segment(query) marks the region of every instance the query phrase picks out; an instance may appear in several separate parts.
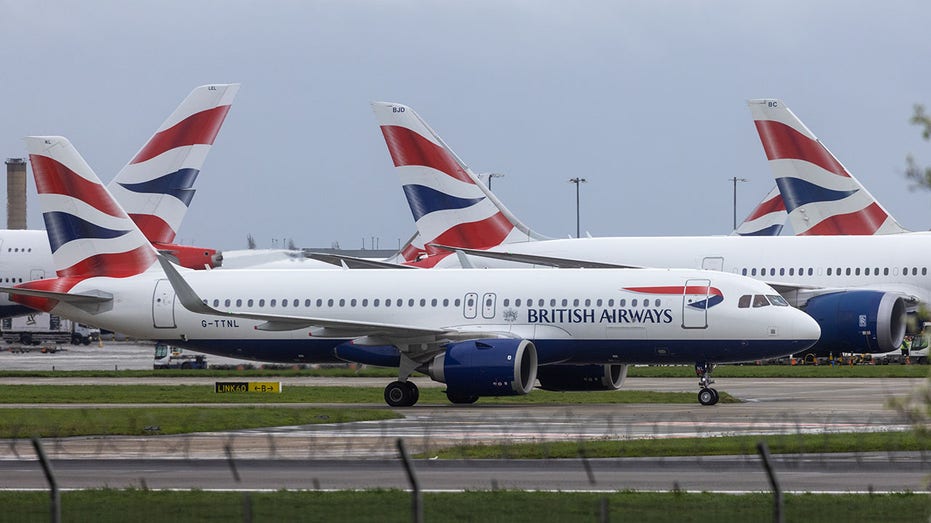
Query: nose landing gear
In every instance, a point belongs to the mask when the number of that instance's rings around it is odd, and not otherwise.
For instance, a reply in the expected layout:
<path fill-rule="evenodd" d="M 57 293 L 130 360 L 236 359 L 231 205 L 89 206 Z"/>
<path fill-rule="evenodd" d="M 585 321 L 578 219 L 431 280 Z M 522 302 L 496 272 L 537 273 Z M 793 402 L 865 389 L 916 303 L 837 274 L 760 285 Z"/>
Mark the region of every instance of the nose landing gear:
<path fill-rule="evenodd" d="M 697 362 L 695 366 L 696 375 L 699 377 L 699 382 L 700 390 L 698 394 L 698 399 L 699 403 L 705 406 L 716 405 L 719 400 L 719 395 L 716 389 L 709 387 L 715 382 L 711 376 L 716 364 L 705 362 Z"/>

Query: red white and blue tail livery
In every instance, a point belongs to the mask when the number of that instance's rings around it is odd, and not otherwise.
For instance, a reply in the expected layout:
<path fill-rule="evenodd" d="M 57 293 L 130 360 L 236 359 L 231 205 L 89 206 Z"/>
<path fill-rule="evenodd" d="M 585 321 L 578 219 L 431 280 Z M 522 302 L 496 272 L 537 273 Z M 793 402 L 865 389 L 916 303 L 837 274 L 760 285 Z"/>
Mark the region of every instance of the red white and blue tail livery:
<path fill-rule="evenodd" d="M 418 261 L 426 252 L 429 256 L 414 265 L 433 266 L 450 252 L 434 249 L 431 244 L 480 249 L 484 249 L 504 244 L 541 238 L 524 225 L 506 209 L 469 168 L 419 116 L 412 108 L 397 103 L 375 102 L 373 108 L 415 220 L 419 235 L 402 253 L 408 263 Z"/>
<path fill-rule="evenodd" d="M 96 276 L 127 277 L 145 272 L 156 260 L 155 251 L 149 242 L 101 183 L 93 171 L 66 138 L 55 136 L 41 136 L 25 138 L 47 230 L 56 272 L 59 278 L 84 278 Z"/>
<path fill-rule="evenodd" d="M 906 232 L 819 140 L 788 108 L 781 100 L 771 99 L 749 100 L 749 106 L 764 149 L 796 235 L 865 235 Z"/>
<path fill-rule="evenodd" d="M 153 244 L 170 244 L 174 239 L 194 195 L 193 185 L 224 121 L 240 84 L 213 84 L 195 88 L 174 112 L 167 118 L 143 147 L 107 186 L 110 191 Z"/>
<path fill-rule="evenodd" d="M 737 228 L 733 234 L 744 236 L 778 236 L 781 232 L 787 219 L 786 207 L 777 186 L 770 191 L 750 214 Z"/>

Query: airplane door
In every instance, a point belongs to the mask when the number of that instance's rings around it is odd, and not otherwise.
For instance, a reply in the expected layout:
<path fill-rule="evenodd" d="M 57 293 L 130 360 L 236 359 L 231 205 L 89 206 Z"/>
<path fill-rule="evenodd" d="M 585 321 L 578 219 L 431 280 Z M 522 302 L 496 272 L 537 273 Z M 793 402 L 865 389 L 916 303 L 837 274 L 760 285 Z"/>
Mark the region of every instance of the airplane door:
<path fill-rule="evenodd" d="M 487 293 L 483 295 L 482 302 L 482 317 L 486 319 L 492 319 L 495 317 L 496 297 L 495 293 Z"/>
<path fill-rule="evenodd" d="M 706 279 L 688 279 L 683 291 L 682 318 L 682 328 L 696 329 L 707 328 L 707 311 L 710 295 L 710 280 Z"/>
<path fill-rule="evenodd" d="M 465 318 L 470 319 L 475 319 L 477 315 L 478 297 L 477 293 L 467 293 L 464 298 L 463 307 L 463 311 Z"/>
<path fill-rule="evenodd" d="M 166 279 L 159 279 L 156 284 L 153 296 L 153 323 L 155 328 L 172 328 L 176 327 L 174 313 L 174 308 L 175 294 L 168 280 Z"/>
<path fill-rule="evenodd" d="M 702 269 L 705 270 L 724 271 L 724 264 L 723 257 L 705 257 L 702 262 Z"/>

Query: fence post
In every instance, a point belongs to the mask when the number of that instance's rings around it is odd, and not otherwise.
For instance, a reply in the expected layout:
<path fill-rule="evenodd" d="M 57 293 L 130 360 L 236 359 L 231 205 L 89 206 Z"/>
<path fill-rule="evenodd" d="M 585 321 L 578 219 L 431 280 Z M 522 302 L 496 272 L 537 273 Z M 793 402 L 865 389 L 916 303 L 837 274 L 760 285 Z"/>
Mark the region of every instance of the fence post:
<path fill-rule="evenodd" d="M 757 443 L 757 449 L 762 459 L 764 467 L 773 491 L 774 497 L 773 520 L 776 523 L 783 523 L 783 516 L 782 512 L 783 504 L 783 500 L 781 488 L 776 477 L 769 459 L 769 455 L 768 446 L 764 440 Z"/>
<path fill-rule="evenodd" d="M 40 441 L 37 437 L 33 437 L 32 442 L 50 487 L 50 519 L 52 523 L 61 523 L 60 494 L 55 476 L 50 462 L 45 454 Z"/>
<path fill-rule="evenodd" d="M 420 490 L 419 483 L 402 439 L 398 438 L 396 442 L 412 491 L 412 521 L 415 523 L 423 523 L 423 515 L 422 498 Z"/>

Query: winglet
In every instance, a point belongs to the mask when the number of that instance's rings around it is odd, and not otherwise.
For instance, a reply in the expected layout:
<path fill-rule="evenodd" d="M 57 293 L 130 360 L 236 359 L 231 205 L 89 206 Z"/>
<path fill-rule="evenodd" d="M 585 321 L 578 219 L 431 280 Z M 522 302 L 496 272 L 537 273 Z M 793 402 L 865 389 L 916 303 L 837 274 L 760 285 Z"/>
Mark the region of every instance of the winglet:
<path fill-rule="evenodd" d="M 176 295 L 180 300 L 183 306 L 188 310 L 195 313 L 209 315 L 224 315 L 224 313 L 209 306 L 203 301 L 181 275 L 167 257 L 158 253 L 157 258 Z"/>

